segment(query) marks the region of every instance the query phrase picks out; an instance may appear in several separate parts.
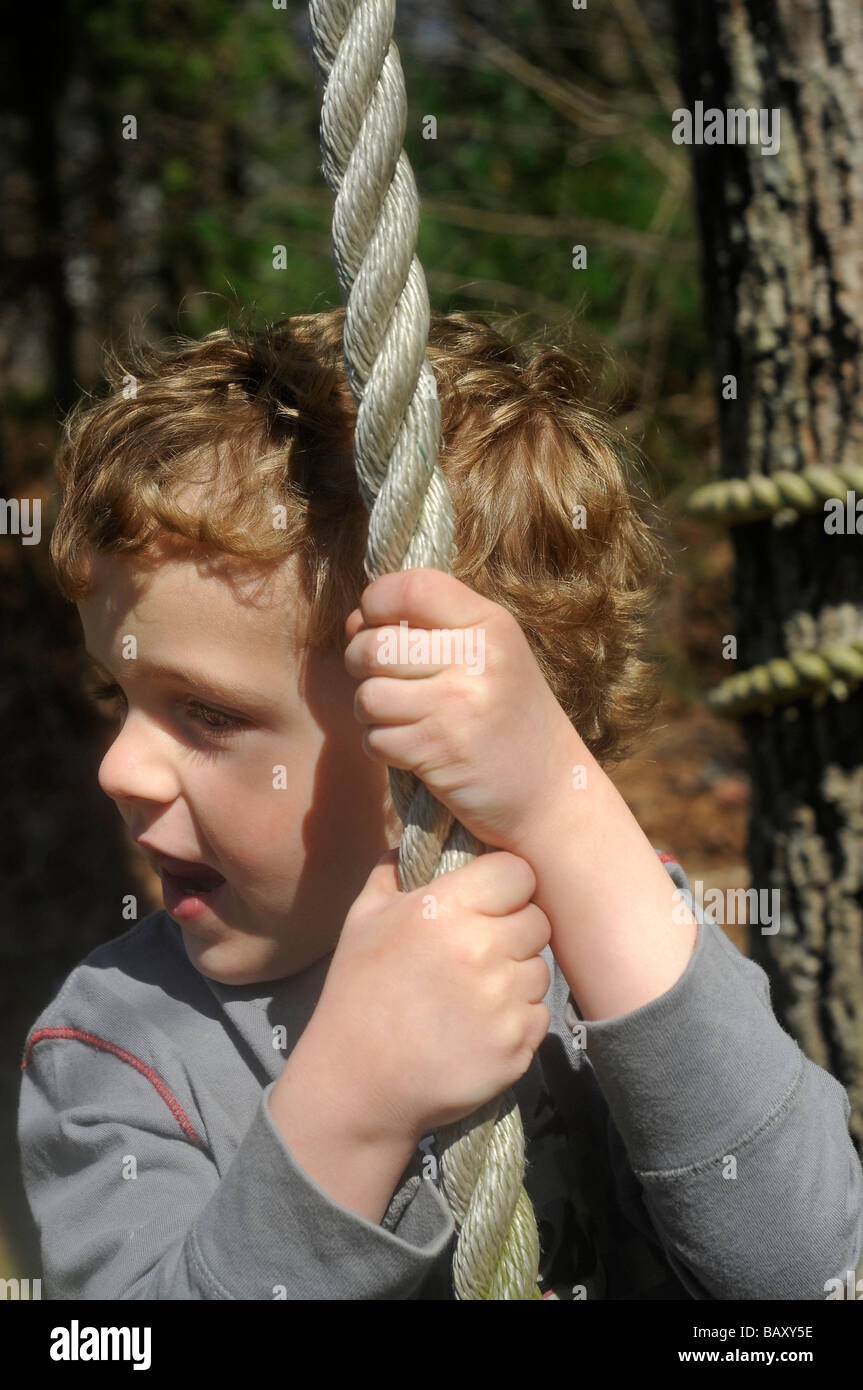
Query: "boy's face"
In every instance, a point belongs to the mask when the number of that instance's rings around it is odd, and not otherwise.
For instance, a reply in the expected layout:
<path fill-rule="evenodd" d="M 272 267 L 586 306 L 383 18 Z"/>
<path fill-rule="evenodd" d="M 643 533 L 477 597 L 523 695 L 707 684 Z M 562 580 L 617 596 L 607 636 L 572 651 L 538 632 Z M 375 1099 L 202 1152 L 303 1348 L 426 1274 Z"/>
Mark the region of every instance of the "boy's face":
<path fill-rule="evenodd" d="M 347 675 L 340 653 L 302 652 L 294 561 L 287 561 L 266 579 L 252 579 L 241 560 L 164 537 L 158 567 L 91 553 L 92 596 L 78 604 L 88 650 L 118 687 L 118 732 L 99 769 L 99 782 L 158 871 L 159 855 L 201 866 L 197 877 L 221 884 L 198 896 L 181 888 L 179 880 L 195 880 L 194 871 L 162 877 L 166 908 L 180 927 L 189 959 L 201 973 L 221 983 L 237 985 L 278 979 L 306 969 L 334 949 L 346 915 L 378 857 L 398 840 L 398 821 L 385 821 L 386 768 L 363 753 L 361 727 L 352 713 L 356 682 Z"/>

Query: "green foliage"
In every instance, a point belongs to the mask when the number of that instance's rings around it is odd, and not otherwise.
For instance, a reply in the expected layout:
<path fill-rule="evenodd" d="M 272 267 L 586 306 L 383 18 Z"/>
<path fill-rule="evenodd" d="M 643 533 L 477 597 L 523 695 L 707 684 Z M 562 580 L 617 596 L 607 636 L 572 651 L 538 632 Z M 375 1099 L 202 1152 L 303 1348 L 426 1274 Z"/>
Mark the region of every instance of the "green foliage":
<path fill-rule="evenodd" d="M 663 377 L 641 425 L 674 479 L 694 444 L 679 444 L 676 423 L 661 434 L 662 395 L 686 391 L 705 350 L 697 257 L 676 255 L 675 243 L 696 241 L 692 210 L 685 194 L 669 232 L 669 256 L 650 256 L 638 249 L 638 236 L 648 237 L 667 179 L 667 162 L 689 157 L 671 143 L 669 117 L 658 105 L 638 59 L 609 67 L 601 62 L 610 45 L 627 43 L 610 7 L 597 5 L 588 18 L 558 7 L 500 1 L 489 36 L 513 56 L 514 69 L 471 40 L 453 62 L 445 48 L 431 58 L 413 34 L 411 0 L 404 0 L 399 46 L 410 111 L 404 140 L 422 199 L 419 247 L 433 306 L 533 310 L 539 318 L 579 318 L 637 375 L 648 356 L 652 318 L 660 305 L 668 317 Z M 151 327 L 170 330 L 180 307 L 195 332 L 214 328 L 229 304 L 247 304 L 267 318 L 341 301 L 330 249 L 332 201 L 321 171 L 319 124 L 321 94 L 308 45 L 306 4 L 282 10 L 257 0 L 69 0 L 74 44 L 68 63 L 75 77 L 64 100 L 71 131 L 87 130 L 97 152 L 74 151 L 66 185 L 97 204 L 88 224 L 102 255 L 109 244 L 128 281 L 143 258 L 151 268 L 144 283 Z M 116 209 L 132 190 L 157 196 L 156 216 L 139 238 L 121 245 Z M 118 285 L 92 313 L 94 337 L 125 327 L 129 314 Z M 613 111 L 619 96 L 620 111 L 630 111 L 626 133 L 599 134 L 590 109 Z M 582 123 L 554 95 L 568 88 L 586 105 Z M 588 247 L 587 269 L 573 270 L 570 248 L 581 241 Z M 128 113 L 137 118 L 138 140 L 122 139 L 121 122 Z M 423 139 L 423 116 L 437 117 L 438 139 Z M 287 269 L 274 270 L 272 247 L 286 246 Z M 622 320 L 634 292 L 636 327 Z M 608 83 L 607 70 L 622 73 L 619 94 Z M 558 44 L 570 24 L 572 45 Z"/>

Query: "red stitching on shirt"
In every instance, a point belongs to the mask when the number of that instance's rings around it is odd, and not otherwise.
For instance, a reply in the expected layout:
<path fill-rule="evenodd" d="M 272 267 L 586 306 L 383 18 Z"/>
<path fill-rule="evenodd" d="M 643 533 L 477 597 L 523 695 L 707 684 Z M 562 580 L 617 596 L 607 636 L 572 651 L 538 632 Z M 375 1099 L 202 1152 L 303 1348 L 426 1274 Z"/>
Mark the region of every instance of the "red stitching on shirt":
<path fill-rule="evenodd" d="M 171 1111 L 183 1131 L 197 1145 L 201 1145 L 200 1139 L 179 1102 L 155 1071 L 134 1055 L 99 1037 L 73 1028 L 56 1027 L 39 1029 L 30 1038 L 24 1059 L 21 1064 L 21 1071 L 25 1070 L 29 1062 L 33 1047 L 39 1040 L 56 1038 L 79 1040 L 111 1053 L 132 1066 L 149 1080 Z"/>
<path fill-rule="evenodd" d="M 657 851 L 658 857 L 662 863 L 678 863 L 675 857 L 663 852 Z"/>

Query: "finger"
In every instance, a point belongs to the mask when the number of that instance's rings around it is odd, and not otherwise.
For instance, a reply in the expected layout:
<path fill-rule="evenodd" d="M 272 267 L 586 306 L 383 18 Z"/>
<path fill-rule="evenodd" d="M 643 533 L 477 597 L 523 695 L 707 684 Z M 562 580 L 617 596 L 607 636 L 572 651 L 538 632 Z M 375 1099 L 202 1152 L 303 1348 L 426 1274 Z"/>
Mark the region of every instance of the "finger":
<path fill-rule="evenodd" d="M 422 679 L 455 667 L 465 667 L 465 674 L 476 672 L 480 675 L 485 667 L 486 633 L 484 628 L 416 628 L 406 624 L 402 626 L 385 625 L 375 628 L 365 626 L 355 632 L 345 649 L 344 660 L 347 673 L 357 679 L 365 679 L 381 673 L 402 679 Z"/>
<path fill-rule="evenodd" d="M 464 627 L 487 622 L 495 605 L 445 571 L 422 567 L 383 575 L 366 587 L 361 597 L 361 612 L 369 628 L 392 624 L 396 626 L 403 620 L 417 627 Z"/>
<path fill-rule="evenodd" d="M 462 905 L 491 916 L 506 916 L 519 911 L 530 903 L 536 888 L 536 877 L 529 863 L 517 856 L 506 851 L 493 851 L 479 855 L 469 863 L 436 878 L 427 890 L 444 899 L 450 894 L 454 894 Z"/>
<path fill-rule="evenodd" d="M 538 962 L 533 977 L 535 983 L 544 978 L 542 991 L 534 1002 L 541 1000 L 547 991 L 550 983 L 549 967 L 543 960 L 541 953 L 549 944 L 550 930 L 546 915 L 534 904 L 529 904 L 526 908 L 503 917 L 494 924 L 495 942 L 502 957 L 508 958 L 515 967 Z"/>
<path fill-rule="evenodd" d="M 345 632 L 349 643 L 355 634 L 365 628 L 365 624 L 361 610 L 358 608 L 353 610 L 346 620 L 345 625 Z"/>
<path fill-rule="evenodd" d="M 536 904 L 530 903 L 527 907 L 507 917 L 505 926 L 508 934 L 509 953 L 514 961 L 523 962 L 540 957 L 540 952 L 550 945 L 551 933 L 550 925 L 546 915 Z"/>
<path fill-rule="evenodd" d="M 534 955 L 531 959 L 515 961 L 513 965 L 515 987 L 521 997 L 527 1002 L 534 1004 L 542 1003 L 551 985 L 551 972 L 545 960 L 540 955 Z"/>
<path fill-rule="evenodd" d="M 541 1002 L 531 1007 L 531 1012 L 533 1016 L 530 1021 L 530 1028 L 528 1040 L 528 1044 L 535 1053 L 548 1033 L 551 1020 L 551 1012 L 547 1005 Z"/>
<path fill-rule="evenodd" d="M 378 677 L 372 677 L 363 681 L 355 691 L 353 705 L 354 718 L 363 726 L 385 726 L 412 725 L 434 712 L 436 705 L 434 695 L 423 688 L 410 683 Z"/>
<path fill-rule="evenodd" d="M 365 729 L 362 738 L 362 748 L 366 755 L 371 759 L 385 764 L 389 767 L 413 772 L 420 778 L 423 770 L 417 760 L 416 733 L 414 727 L 397 725 L 389 726 L 376 724 Z"/>

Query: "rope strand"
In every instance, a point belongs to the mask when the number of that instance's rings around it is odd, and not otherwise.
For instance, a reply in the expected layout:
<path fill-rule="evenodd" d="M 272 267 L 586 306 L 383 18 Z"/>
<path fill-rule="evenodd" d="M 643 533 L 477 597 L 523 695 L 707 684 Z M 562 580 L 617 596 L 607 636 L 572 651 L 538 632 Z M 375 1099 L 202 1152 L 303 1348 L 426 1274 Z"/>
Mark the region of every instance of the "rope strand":
<path fill-rule="evenodd" d="M 392 39 L 396 0 L 311 0 L 309 8 L 313 57 L 324 86 L 321 122 L 322 169 L 335 200 L 332 230 L 336 273 L 345 303 L 344 367 L 357 407 L 354 453 L 360 494 L 370 513 L 365 569 L 368 579 L 406 568 L 431 567 L 451 573 L 454 525 L 450 494 L 438 463 L 441 419 L 435 376 L 426 358 L 430 313 L 425 277 L 415 253 L 420 207 L 411 167 L 403 149 L 407 104 L 399 53 Z M 532 1206 L 523 1185 L 524 1138 L 520 1114 L 510 1091 L 442 1134 L 441 1177 L 459 1235 L 452 1270 L 457 1299 L 541 1299 L 537 1281 L 539 1242 Z M 485 849 L 409 771 L 389 768 L 391 796 L 404 826 L 399 849 L 399 882 L 405 892 L 469 862 Z"/>

